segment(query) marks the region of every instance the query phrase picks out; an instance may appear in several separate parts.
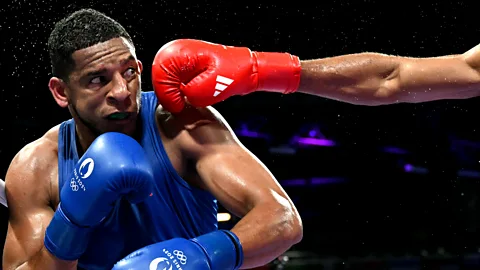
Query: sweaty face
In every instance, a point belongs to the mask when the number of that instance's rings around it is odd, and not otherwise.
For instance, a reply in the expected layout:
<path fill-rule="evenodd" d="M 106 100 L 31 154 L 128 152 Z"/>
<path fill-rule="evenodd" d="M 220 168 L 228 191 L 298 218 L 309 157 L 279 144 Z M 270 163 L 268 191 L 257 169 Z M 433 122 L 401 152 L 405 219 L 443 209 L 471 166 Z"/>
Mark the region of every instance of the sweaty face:
<path fill-rule="evenodd" d="M 133 46 L 126 40 L 122 38 L 117 38 L 74 52 L 72 56 L 76 66 L 70 75 L 67 89 L 68 95 L 69 109 L 73 117 L 96 135 L 107 132 L 118 132 L 133 135 L 135 131 L 137 117 L 140 107 L 141 83 L 140 74 L 142 70 L 141 63 L 137 60 Z"/>

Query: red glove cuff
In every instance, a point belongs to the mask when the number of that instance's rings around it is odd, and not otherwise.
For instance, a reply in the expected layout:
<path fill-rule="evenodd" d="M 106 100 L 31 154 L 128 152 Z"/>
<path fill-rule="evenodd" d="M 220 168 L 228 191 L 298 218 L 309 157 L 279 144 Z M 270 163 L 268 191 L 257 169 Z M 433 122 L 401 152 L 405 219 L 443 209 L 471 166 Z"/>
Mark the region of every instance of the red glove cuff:
<path fill-rule="evenodd" d="M 256 56 L 258 65 L 258 90 L 262 91 L 277 92 L 285 94 L 293 93 L 298 89 L 300 81 L 301 67 L 300 61 L 298 57 L 287 53 L 256 52 L 255 52 L 252 55 Z"/>

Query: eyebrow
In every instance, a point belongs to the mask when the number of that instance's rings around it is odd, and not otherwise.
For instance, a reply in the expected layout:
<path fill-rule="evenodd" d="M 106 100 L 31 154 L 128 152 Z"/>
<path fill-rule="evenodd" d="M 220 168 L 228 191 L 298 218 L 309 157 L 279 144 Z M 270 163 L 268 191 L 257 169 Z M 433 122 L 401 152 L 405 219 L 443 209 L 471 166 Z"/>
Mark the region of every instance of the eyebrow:
<path fill-rule="evenodd" d="M 107 72 L 107 70 L 106 68 L 102 68 L 102 69 L 97 70 L 86 73 L 85 77 L 86 76 L 90 77 L 94 76 L 97 76 Z M 132 55 L 130 55 L 130 56 L 120 61 L 120 65 L 122 66 L 127 64 L 127 63 L 131 61 L 135 61 L 135 57 Z"/>
<path fill-rule="evenodd" d="M 134 56 L 132 55 L 130 55 L 130 56 L 125 59 L 124 59 L 120 61 L 121 65 L 124 65 L 131 61 L 135 61 L 136 60 Z"/>
<path fill-rule="evenodd" d="M 91 77 L 100 75 L 106 72 L 106 68 L 102 68 L 102 69 L 90 72 L 87 73 L 86 76 Z"/>

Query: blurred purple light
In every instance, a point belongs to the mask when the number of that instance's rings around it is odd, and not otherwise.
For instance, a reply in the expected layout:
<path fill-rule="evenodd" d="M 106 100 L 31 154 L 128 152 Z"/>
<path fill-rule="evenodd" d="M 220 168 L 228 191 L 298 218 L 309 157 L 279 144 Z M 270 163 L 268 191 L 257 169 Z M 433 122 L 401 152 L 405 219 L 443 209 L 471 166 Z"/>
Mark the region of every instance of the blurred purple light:
<path fill-rule="evenodd" d="M 315 178 L 307 179 L 294 179 L 284 180 L 280 181 L 281 185 L 284 186 L 299 186 L 318 185 L 322 185 L 336 183 L 340 183 L 345 181 L 346 180 L 342 178 L 328 177 L 313 177 Z"/>
<path fill-rule="evenodd" d="M 244 129 L 243 129 L 241 130 L 240 130 L 236 132 L 237 134 L 242 136 L 249 137 L 258 138 L 263 136 L 261 134 L 257 132 Z"/>
<path fill-rule="evenodd" d="M 254 138 L 268 138 L 270 137 L 266 134 L 255 131 L 249 130 L 245 128 L 241 128 L 243 129 L 236 130 L 235 133 L 238 136 Z"/>
<path fill-rule="evenodd" d="M 326 177 L 318 177 L 316 178 L 312 178 L 310 182 L 313 185 L 329 184 L 334 183 L 338 183 L 343 182 L 346 180 L 342 178 Z"/>
<path fill-rule="evenodd" d="M 422 174 L 426 174 L 430 171 L 426 168 L 422 167 L 418 167 L 411 164 L 405 164 L 404 167 L 405 172 L 411 173 Z"/>
<path fill-rule="evenodd" d="M 281 181 L 281 185 L 286 186 L 303 186 L 307 184 L 306 179 L 292 179 L 288 180 L 283 180 Z"/>
<path fill-rule="evenodd" d="M 317 135 L 317 131 L 316 130 L 312 130 L 309 132 L 309 136 L 311 137 L 315 137 Z"/>
<path fill-rule="evenodd" d="M 296 143 L 306 145 L 325 146 L 335 146 L 336 144 L 334 141 L 326 139 L 310 138 L 301 137 L 297 137 L 293 139 Z"/>
<path fill-rule="evenodd" d="M 407 172 L 409 172 L 413 171 L 413 165 L 409 164 L 405 164 L 404 166 L 404 170 Z"/>
<path fill-rule="evenodd" d="M 397 147 L 387 146 L 388 147 L 384 147 L 384 151 L 388 153 L 397 154 L 406 154 L 409 152 L 405 150 Z"/>
<path fill-rule="evenodd" d="M 476 171 L 468 170 L 459 170 L 457 173 L 457 175 L 461 177 L 476 178 L 480 178 L 480 172 Z"/>

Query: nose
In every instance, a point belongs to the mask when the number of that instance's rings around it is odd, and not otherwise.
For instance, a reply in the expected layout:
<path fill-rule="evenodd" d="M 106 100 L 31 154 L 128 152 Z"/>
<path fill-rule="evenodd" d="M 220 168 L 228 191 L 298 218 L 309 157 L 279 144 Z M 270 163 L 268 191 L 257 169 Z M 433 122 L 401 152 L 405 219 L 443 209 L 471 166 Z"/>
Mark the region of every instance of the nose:
<path fill-rule="evenodd" d="M 111 82 L 113 84 L 111 89 L 108 93 L 107 96 L 107 100 L 112 103 L 115 103 L 122 104 L 129 98 L 131 94 L 129 90 L 128 91 L 127 81 L 119 74 L 115 74 Z"/>

